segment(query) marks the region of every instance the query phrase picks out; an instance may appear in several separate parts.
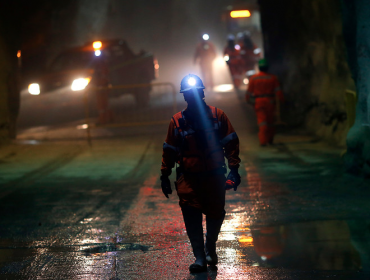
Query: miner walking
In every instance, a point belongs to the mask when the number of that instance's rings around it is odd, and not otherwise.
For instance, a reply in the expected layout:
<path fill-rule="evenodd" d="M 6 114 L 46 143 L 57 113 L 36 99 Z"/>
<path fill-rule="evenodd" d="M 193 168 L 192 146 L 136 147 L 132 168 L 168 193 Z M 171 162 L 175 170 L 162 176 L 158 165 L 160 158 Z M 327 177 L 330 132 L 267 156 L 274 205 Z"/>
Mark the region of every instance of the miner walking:
<path fill-rule="evenodd" d="M 198 76 L 190 74 L 182 78 L 180 91 L 188 105 L 186 109 L 174 115 L 170 122 L 166 139 L 163 146 L 161 186 L 164 194 L 167 198 L 172 192 L 169 176 L 176 163 L 176 180 L 175 184 L 184 221 L 188 236 L 190 240 L 195 258 L 195 263 L 190 265 L 189 270 L 193 273 L 206 271 L 208 265 L 214 265 L 218 263 L 216 251 L 216 243 L 225 215 L 225 191 L 231 189 L 236 190 L 241 181 L 238 171 L 240 161 L 239 154 L 239 139 L 226 114 L 220 109 L 206 104 L 204 100 L 204 86 L 202 81 Z M 203 218 L 202 214 L 206 215 L 206 226 L 207 230 L 205 245 L 204 240 L 202 222 Z M 225 177 L 226 169 L 225 162 L 226 157 L 230 171 L 226 179 Z"/>
<path fill-rule="evenodd" d="M 278 79 L 275 75 L 268 73 L 268 64 L 265 58 L 259 61 L 259 73 L 250 77 L 248 89 L 246 95 L 246 101 L 254 107 L 256 114 L 259 131 L 258 135 L 260 144 L 260 146 L 267 146 L 267 144 L 273 144 L 273 141 L 275 132 L 274 121 L 275 123 L 276 106 L 277 100 L 279 103 L 284 101 L 284 99 Z"/>
<path fill-rule="evenodd" d="M 195 62 L 196 64 L 198 60 L 201 70 L 202 78 L 203 78 L 205 86 L 208 90 L 212 90 L 213 86 L 214 86 L 213 79 L 213 60 L 215 59 L 216 55 L 216 50 L 212 42 L 209 41 L 209 36 L 208 34 L 204 34 L 201 41 L 197 46 L 194 55 L 194 64 Z"/>

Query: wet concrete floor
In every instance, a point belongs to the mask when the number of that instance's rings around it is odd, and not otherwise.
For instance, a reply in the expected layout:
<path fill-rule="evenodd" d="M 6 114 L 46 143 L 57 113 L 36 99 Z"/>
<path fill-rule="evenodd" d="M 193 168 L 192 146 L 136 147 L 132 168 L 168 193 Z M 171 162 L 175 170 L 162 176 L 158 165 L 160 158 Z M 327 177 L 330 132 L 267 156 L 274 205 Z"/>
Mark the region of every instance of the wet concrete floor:
<path fill-rule="evenodd" d="M 370 226 L 369 181 L 344 174 L 341 161 L 342 150 L 318 141 L 312 137 L 295 132 L 283 132 L 276 137 L 276 145 L 263 148 L 258 146 L 255 121 L 251 110 L 240 104 L 241 100 L 233 93 L 214 93 L 208 97 L 209 103 L 225 110 L 236 129 L 241 141 L 241 169 L 242 183 L 236 192 L 230 190 L 227 194 L 226 217 L 218 242 L 219 266 L 207 268 L 209 272 L 191 275 L 187 269 L 193 258 L 175 193 L 167 200 L 160 190 L 159 174 L 162 146 L 167 128 L 166 124 L 140 128 L 108 129 L 103 132 L 96 131 L 90 147 L 84 138 L 54 141 L 28 131 L 21 133 L 18 141 L 0 150 L 0 279 L 370 279 Z M 105 136 L 109 133 L 112 137 L 96 137 L 100 134 Z"/>

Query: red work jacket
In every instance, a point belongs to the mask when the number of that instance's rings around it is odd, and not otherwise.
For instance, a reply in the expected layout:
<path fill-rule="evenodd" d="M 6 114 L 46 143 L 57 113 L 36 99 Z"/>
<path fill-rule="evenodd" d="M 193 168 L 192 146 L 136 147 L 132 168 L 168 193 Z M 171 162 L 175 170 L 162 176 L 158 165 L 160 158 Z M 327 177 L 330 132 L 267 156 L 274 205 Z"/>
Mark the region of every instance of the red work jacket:
<path fill-rule="evenodd" d="M 195 63 L 198 59 L 200 65 L 212 65 L 212 63 L 216 56 L 216 50 L 214 46 L 211 42 L 207 41 L 206 42 L 202 42 L 197 45 L 194 56 L 194 61 Z"/>
<path fill-rule="evenodd" d="M 188 111 L 184 110 L 174 115 L 170 123 L 166 139 L 163 146 L 162 164 L 161 169 L 162 174 L 167 176 L 171 174 L 171 170 L 176 163 L 180 164 L 184 172 L 194 173 L 210 171 L 225 167 L 225 157 L 227 158 L 229 168 L 238 168 L 240 163 L 239 152 L 239 140 L 237 135 L 225 113 L 221 110 L 212 106 L 205 105 L 205 115 L 203 120 L 196 119 L 196 122 L 192 121 Z"/>
<path fill-rule="evenodd" d="M 228 59 L 227 63 L 229 66 L 243 65 L 243 62 L 240 55 L 240 51 L 234 48 L 225 47 L 224 51 L 224 55 L 228 55 L 229 57 L 229 61 Z"/>
<path fill-rule="evenodd" d="M 259 73 L 254 75 L 250 77 L 248 89 L 246 95 L 246 99 L 248 103 L 253 103 L 255 100 L 255 104 L 262 103 L 269 103 L 274 102 L 277 97 L 280 101 L 284 101 L 284 99 L 280 86 L 278 79 L 275 75 L 260 71 Z"/>

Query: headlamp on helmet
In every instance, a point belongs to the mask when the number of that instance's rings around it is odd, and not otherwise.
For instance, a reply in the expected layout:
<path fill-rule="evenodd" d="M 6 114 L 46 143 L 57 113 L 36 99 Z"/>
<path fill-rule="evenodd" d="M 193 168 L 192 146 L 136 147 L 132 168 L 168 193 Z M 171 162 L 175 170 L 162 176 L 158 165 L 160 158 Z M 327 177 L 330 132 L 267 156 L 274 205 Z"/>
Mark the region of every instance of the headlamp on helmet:
<path fill-rule="evenodd" d="M 191 76 L 188 80 L 188 84 L 191 86 L 194 86 L 196 84 L 196 80 L 192 77 Z"/>
<path fill-rule="evenodd" d="M 189 74 L 182 79 L 181 83 L 181 87 L 180 92 L 183 93 L 190 90 L 197 89 L 205 89 L 205 88 L 202 81 L 198 76 L 193 74 Z"/>

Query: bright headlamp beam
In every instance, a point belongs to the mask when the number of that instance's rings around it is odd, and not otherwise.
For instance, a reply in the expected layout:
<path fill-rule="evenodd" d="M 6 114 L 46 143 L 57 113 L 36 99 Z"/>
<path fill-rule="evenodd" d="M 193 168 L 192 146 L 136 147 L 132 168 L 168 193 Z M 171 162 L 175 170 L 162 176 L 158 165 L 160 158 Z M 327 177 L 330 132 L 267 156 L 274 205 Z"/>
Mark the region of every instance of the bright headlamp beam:
<path fill-rule="evenodd" d="M 205 39 L 205 41 L 209 40 L 209 35 L 208 34 L 204 34 L 202 37 L 204 41 Z"/>
<path fill-rule="evenodd" d="M 196 84 L 196 80 L 195 79 L 191 77 L 191 78 L 188 79 L 188 83 L 190 86 L 194 86 Z"/>
<path fill-rule="evenodd" d="M 99 50 L 95 50 L 95 56 L 100 56 L 101 55 L 101 51 Z"/>
<path fill-rule="evenodd" d="M 246 18 L 251 16 L 251 14 L 249 10 L 237 10 L 235 11 L 231 11 L 230 14 L 231 18 Z"/>

